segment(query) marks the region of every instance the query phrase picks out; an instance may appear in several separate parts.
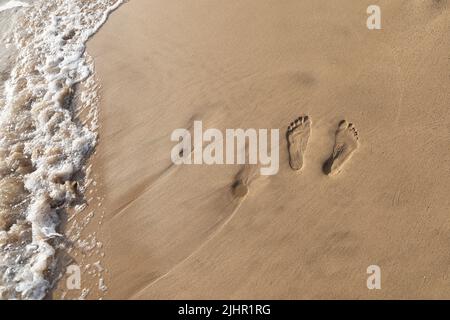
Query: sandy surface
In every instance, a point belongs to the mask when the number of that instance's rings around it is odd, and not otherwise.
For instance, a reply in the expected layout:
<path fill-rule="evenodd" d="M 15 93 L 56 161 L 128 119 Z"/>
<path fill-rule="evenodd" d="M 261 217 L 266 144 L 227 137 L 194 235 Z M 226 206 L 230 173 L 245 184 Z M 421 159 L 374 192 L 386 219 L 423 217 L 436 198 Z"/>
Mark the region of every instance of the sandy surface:
<path fill-rule="evenodd" d="M 442 0 L 376 1 L 382 11 L 382 30 L 369 31 L 366 27 L 366 10 L 372 1 L 348 0 L 225 1 L 221 0 L 132 0 L 117 11 L 89 45 L 102 86 L 100 142 L 94 160 L 94 171 L 98 176 L 105 218 L 97 233 L 104 243 L 108 290 L 106 298 L 258 298 L 450 298 L 449 276 L 450 268 L 450 183 L 449 4 Z M 245 200 L 234 198 L 231 188 L 242 166 L 173 166 L 170 157 L 172 146 L 170 135 L 174 129 L 191 127 L 193 120 L 201 120 L 206 128 L 280 128 L 280 171 L 276 176 L 252 178 Z M 360 146 L 339 175 L 329 178 L 321 169 L 333 149 L 335 130 L 342 119 L 353 122 L 359 132 Z M 285 134 L 288 124 L 301 115 L 310 115 L 312 127 L 303 170 L 295 172 L 290 169 Z M 382 290 L 368 290 L 366 268 L 374 263 L 382 268 Z"/>

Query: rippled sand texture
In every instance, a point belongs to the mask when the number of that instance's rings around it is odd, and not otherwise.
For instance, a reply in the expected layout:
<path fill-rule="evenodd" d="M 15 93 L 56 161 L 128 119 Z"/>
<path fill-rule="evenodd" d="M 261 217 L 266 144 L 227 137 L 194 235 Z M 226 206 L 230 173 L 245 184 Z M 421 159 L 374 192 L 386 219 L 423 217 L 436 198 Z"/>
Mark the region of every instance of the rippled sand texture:
<path fill-rule="evenodd" d="M 448 1 L 422 0 L 377 0 L 382 12 L 382 30 L 370 31 L 366 28 L 367 8 L 373 1 L 349 0 L 229 0 L 132 0 L 117 11 L 89 46 L 102 86 L 100 141 L 92 170 L 100 174 L 106 217 L 99 232 L 105 243 L 105 266 L 109 269 L 108 298 L 450 298 L 449 273 L 450 207 L 448 169 L 450 164 L 449 59 L 450 46 Z M 174 144 L 169 138 L 174 129 L 191 127 L 194 120 L 202 120 L 204 128 L 280 128 L 280 172 L 274 177 L 254 177 L 240 184 L 236 182 L 241 166 L 173 166 L 169 157 Z M 290 122 L 306 114 L 313 121 L 301 171 L 295 172 L 290 168 L 286 137 L 282 137 Z M 382 274 L 382 290 L 367 290 L 367 267 L 373 264 L 380 265 Z M 353 143 L 356 136 L 353 127 L 337 132 L 339 123 L 345 119 L 357 128 L 359 143 Z M 324 173 L 324 165 L 334 152 L 333 175 Z"/>
<path fill-rule="evenodd" d="M 0 298 L 42 299 L 46 294 L 53 281 L 52 273 L 56 264 L 55 253 L 61 243 L 62 236 L 58 233 L 58 226 L 64 209 L 76 203 L 82 196 L 84 190 L 83 167 L 87 156 L 91 153 L 96 142 L 95 93 L 95 84 L 91 79 L 84 84 L 88 91 L 77 93 L 77 84 L 88 79 L 93 70 L 89 57 L 85 53 L 85 42 L 104 23 L 109 12 L 122 2 L 114 0 L 89 1 L 75 0 L 58 0 L 54 1 L 34 1 L 31 6 L 23 9 L 14 23 L 14 32 L 4 40 L 17 49 L 17 57 L 12 62 L 13 68 L 5 84 L 0 113 Z M 85 121 L 81 121 L 76 112 L 88 108 L 92 111 Z"/>

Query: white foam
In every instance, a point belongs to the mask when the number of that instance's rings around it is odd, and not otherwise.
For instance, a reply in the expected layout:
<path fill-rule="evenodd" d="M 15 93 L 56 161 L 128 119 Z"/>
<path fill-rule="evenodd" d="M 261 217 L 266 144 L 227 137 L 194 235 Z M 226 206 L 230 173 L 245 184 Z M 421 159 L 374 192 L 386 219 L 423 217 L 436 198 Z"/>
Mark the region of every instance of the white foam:
<path fill-rule="evenodd" d="M 54 241 L 49 240 L 62 236 L 57 233 L 60 218 L 59 213 L 75 198 L 72 183 L 84 169 L 85 160 L 96 145 L 96 85 L 92 78 L 93 70 L 92 59 L 85 53 L 85 43 L 104 23 L 110 13 L 122 4 L 124 0 L 35 0 L 18 18 L 10 41 L 16 46 L 18 55 L 9 79 L 6 83 L 3 98 L 4 103 L 0 110 L 0 159 L 9 165 L 10 172 L 0 175 L 0 179 L 13 176 L 19 187 L 23 185 L 27 197 L 14 212 L 12 226 L 0 231 L 0 298 L 13 299 L 43 299 L 50 288 L 53 279 L 47 279 L 56 264 Z M 89 108 L 90 120 L 83 122 L 78 120 L 71 101 L 76 84 L 82 82 L 86 91 L 81 95 L 79 108 Z M 5 219 L 12 214 L 11 208 L 0 212 L 0 218 Z M 19 2 L 10 1 L 5 6 L 14 4 L 18 6 Z"/>
<path fill-rule="evenodd" d="M 20 1 L 12 0 L 1 6 L 0 7 L 0 12 L 15 8 L 20 7 L 27 7 L 30 5 L 26 3 Z"/>

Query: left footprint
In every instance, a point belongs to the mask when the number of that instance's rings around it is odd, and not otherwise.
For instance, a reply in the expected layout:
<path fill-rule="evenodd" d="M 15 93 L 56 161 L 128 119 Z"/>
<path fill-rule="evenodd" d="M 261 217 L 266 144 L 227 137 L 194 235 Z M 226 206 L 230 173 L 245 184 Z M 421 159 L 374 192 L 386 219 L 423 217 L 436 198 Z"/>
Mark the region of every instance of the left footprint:
<path fill-rule="evenodd" d="M 290 124 L 288 128 L 287 135 L 290 166 L 294 171 L 298 171 L 303 167 L 304 161 L 304 156 L 307 146 L 311 131 L 311 119 L 307 116 L 303 116 L 305 117 L 300 117 Z"/>

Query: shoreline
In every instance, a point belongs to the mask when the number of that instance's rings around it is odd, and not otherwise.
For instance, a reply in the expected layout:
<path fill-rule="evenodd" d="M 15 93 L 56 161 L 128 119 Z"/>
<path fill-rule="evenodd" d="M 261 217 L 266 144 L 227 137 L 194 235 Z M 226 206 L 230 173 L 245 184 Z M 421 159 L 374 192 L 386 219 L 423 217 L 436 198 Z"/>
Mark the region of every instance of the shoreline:
<path fill-rule="evenodd" d="M 0 260 L 2 279 L 0 286 L 0 296 L 4 299 L 44 299 L 53 287 L 62 261 L 56 257 L 57 253 L 70 244 L 85 250 L 100 253 L 95 237 L 79 238 L 79 227 L 75 227 L 75 235 L 69 233 L 67 238 L 58 233 L 66 217 L 66 212 L 72 209 L 76 212 L 82 210 L 84 189 L 90 182 L 85 180 L 85 162 L 95 147 L 96 101 L 95 84 L 90 76 L 92 72 L 90 58 L 84 54 L 86 41 L 101 27 L 108 15 L 119 4 L 113 0 L 105 0 L 94 3 L 79 1 L 56 0 L 52 2 L 35 0 L 24 8 L 11 9 L 11 17 L 15 27 L 1 35 L 4 47 L 14 46 L 11 69 L 1 74 L 4 85 L 1 113 L 0 206 Z M 85 89 L 81 92 L 75 92 L 80 82 Z"/>

